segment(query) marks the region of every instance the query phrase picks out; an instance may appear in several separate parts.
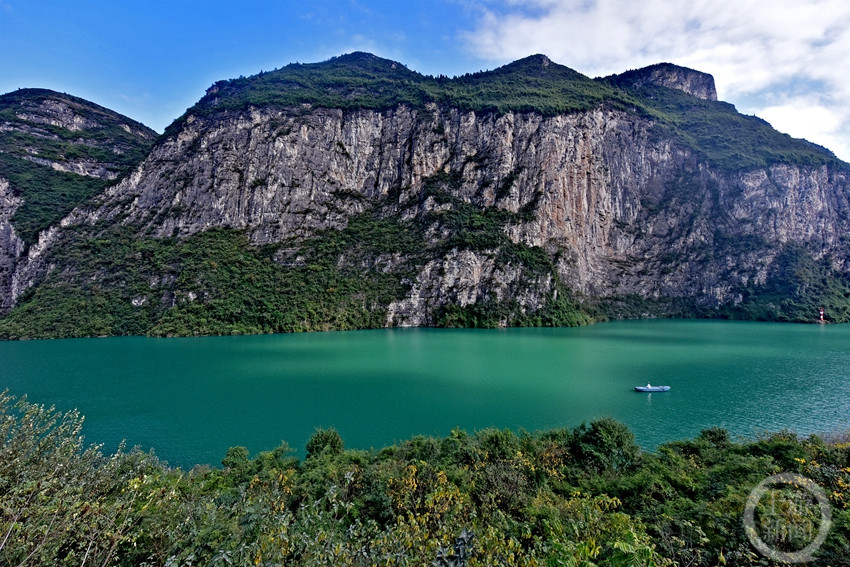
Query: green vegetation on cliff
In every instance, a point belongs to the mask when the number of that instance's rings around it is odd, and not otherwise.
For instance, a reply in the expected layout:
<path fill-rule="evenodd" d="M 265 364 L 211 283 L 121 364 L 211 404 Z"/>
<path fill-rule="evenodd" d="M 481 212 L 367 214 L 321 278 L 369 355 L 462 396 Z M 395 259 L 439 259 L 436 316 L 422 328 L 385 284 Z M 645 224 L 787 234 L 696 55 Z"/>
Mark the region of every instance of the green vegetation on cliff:
<path fill-rule="evenodd" d="M 65 94 L 43 89 L 21 89 L 0 96 L 0 169 L 0 178 L 8 180 L 13 192 L 24 201 L 14 214 L 12 222 L 19 237 L 27 244 L 33 243 L 39 232 L 56 223 L 77 205 L 100 192 L 111 182 L 108 178 L 122 175 L 146 156 L 157 135 L 154 131 L 135 121 L 85 100 Z M 90 166 L 95 172 L 92 176 L 54 169 L 53 164 L 74 171 L 74 165 Z"/>
<path fill-rule="evenodd" d="M 243 111 L 251 107 L 275 106 L 287 108 L 321 107 L 348 110 L 368 109 L 383 111 L 402 105 L 417 108 L 430 104 L 483 113 L 531 112 L 549 116 L 590 110 L 603 107 L 640 115 L 656 121 L 659 135 L 671 136 L 703 157 L 713 166 L 730 171 L 759 167 L 780 162 L 799 165 L 841 164 L 826 148 L 778 132 L 762 119 L 739 114 L 732 104 L 701 99 L 678 90 L 654 85 L 633 86 L 626 73 L 600 79 L 592 79 L 540 55 L 530 56 L 496 69 L 452 78 L 427 76 L 407 69 L 404 65 L 366 53 L 356 52 L 313 64 L 291 64 L 277 70 L 215 83 L 198 103 L 167 129 L 166 134 L 175 133 L 189 114 L 208 115 L 222 111 Z"/>
<path fill-rule="evenodd" d="M 723 307 L 722 312 L 724 316 L 739 319 L 806 323 L 816 321 L 820 309 L 824 308 L 825 318 L 828 322 L 850 322 L 850 275 L 835 269 L 828 257 L 817 261 L 798 244 L 788 243 L 774 261 L 764 284 L 752 284 L 742 289 L 742 301 L 737 305 Z"/>
<path fill-rule="evenodd" d="M 779 163 L 803 166 L 817 166 L 821 165 L 846 166 L 824 147 L 781 133 L 759 117 L 740 114 L 734 106 L 726 102 L 705 100 L 675 89 L 649 85 L 627 90 L 658 123 L 658 134 L 676 139 L 694 151 L 712 166 L 724 171 L 734 171 L 761 168 Z"/>
<path fill-rule="evenodd" d="M 627 427 L 607 417 L 573 428 L 530 433 L 488 429 L 471 434 L 457 429 L 445 438 L 418 437 L 376 451 L 347 450 L 336 430 L 318 430 L 308 443 L 304 460 L 295 459 L 286 444 L 251 458 L 246 447 L 232 447 L 222 459 L 223 469 L 197 466 L 191 472 L 169 469 L 152 455 L 133 450 L 104 457 L 96 447 L 85 447 L 80 436 L 82 419 L 76 412 L 62 413 L 0 394 L 0 564 L 28 567 L 47 565 L 317 565 L 592 566 L 752 566 L 769 564 L 750 545 L 741 522 L 747 497 L 760 481 L 783 470 L 807 476 L 822 488 L 830 506 L 832 525 L 813 565 L 845 565 L 850 547 L 850 444 L 846 439 L 801 438 L 786 431 L 739 443 L 721 429 L 707 429 L 694 439 L 665 444 L 652 453 L 641 451 Z M 774 539 L 788 550 L 802 549 L 819 529 L 819 509 L 787 491 L 776 490 L 771 494 L 778 506 L 758 506 L 757 525 L 790 527 Z"/>
<path fill-rule="evenodd" d="M 593 80 L 564 66 L 553 63 L 541 55 L 532 56 L 492 71 L 469 74 L 454 78 L 425 76 L 407 69 L 404 65 L 368 54 L 359 52 L 336 57 L 321 63 L 289 65 L 281 69 L 249 77 L 216 82 L 187 114 L 207 115 L 225 110 L 242 110 L 270 105 L 295 109 L 303 105 L 325 108 L 387 110 L 400 105 L 421 109 L 430 103 L 476 112 L 539 112 L 549 115 L 587 110 L 609 99 L 617 104 L 636 103 L 607 85 Z M 179 120 L 165 132 L 171 132 L 180 125 Z"/>
<path fill-rule="evenodd" d="M 405 298 L 423 263 L 458 249 L 488 250 L 501 265 L 515 265 L 527 274 L 528 283 L 539 277 L 553 277 L 553 267 L 543 250 L 510 242 L 502 228 L 514 217 L 500 210 L 481 210 L 460 202 L 440 213 L 405 222 L 368 213 L 352 218 L 343 230 L 327 229 L 308 239 L 259 247 L 251 245 L 243 232 L 216 228 L 185 239 L 138 237 L 139 227 L 81 228 L 65 231 L 55 266 L 40 284 L 21 295 L 17 307 L 0 322 L 0 339 L 132 335 L 174 336 L 362 329 L 386 326 L 390 302 Z M 540 311 L 530 312 L 511 299 L 503 302 L 485 301 L 469 308 L 450 304 L 432 315 L 436 323 L 447 326 L 570 325 L 586 323 L 592 320 L 562 285 Z M 426 227 L 440 227 L 446 236 L 423 246 Z"/>
<path fill-rule="evenodd" d="M 7 338 L 34 337 L 73 337 L 146 334 L 160 336 L 279 332 L 383 327 L 387 302 L 404 293 L 403 273 L 362 272 L 335 265 L 333 252 L 351 232 L 311 242 L 307 258 L 284 267 L 271 259 L 279 247 L 251 247 L 243 233 L 229 230 L 211 230 L 184 240 L 173 239 L 137 238 L 132 229 L 112 229 L 96 236 L 73 233 L 66 235 L 62 264 L 49 274 L 43 283 L 20 298 L 19 306 L 0 324 L 0 336 Z M 372 236 L 384 229 L 393 232 L 393 227 L 372 226 Z M 354 246 L 367 247 L 360 241 Z"/>
<path fill-rule="evenodd" d="M 70 212 L 76 205 L 99 193 L 110 183 L 106 180 L 53 170 L 48 166 L 34 163 L 7 153 L 0 153 L 0 177 L 8 180 L 11 186 L 16 189 L 23 202 L 14 213 L 12 220 L 16 233 L 25 243 L 30 244 L 35 241 L 39 232 L 48 228 Z"/>
<path fill-rule="evenodd" d="M 18 157 L 36 156 L 55 161 L 62 161 L 74 159 L 87 159 L 103 163 L 114 173 L 119 174 L 140 161 L 146 156 L 158 133 L 134 120 L 91 102 L 74 96 L 45 89 L 20 89 L 0 95 L 0 121 L 11 127 L 0 131 L 0 150 Z M 73 129 L 61 124 L 62 121 L 75 122 L 80 122 Z"/>

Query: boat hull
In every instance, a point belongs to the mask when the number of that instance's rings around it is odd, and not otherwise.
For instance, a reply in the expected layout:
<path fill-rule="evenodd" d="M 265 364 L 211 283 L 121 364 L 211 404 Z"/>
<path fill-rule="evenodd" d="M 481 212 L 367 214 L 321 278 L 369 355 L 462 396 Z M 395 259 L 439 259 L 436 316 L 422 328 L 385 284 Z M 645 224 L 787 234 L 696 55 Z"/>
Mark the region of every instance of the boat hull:
<path fill-rule="evenodd" d="M 671 386 L 636 386 L 634 391 L 641 392 L 649 393 L 656 392 L 664 392 L 670 390 Z"/>

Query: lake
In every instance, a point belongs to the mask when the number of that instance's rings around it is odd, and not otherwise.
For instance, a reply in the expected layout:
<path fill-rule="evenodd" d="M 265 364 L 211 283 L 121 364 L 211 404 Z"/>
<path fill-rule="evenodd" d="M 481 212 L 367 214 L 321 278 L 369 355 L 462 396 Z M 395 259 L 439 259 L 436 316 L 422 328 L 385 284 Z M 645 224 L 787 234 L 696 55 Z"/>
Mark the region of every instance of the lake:
<path fill-rule="evenodd" d="M 791 429 L 802 434 L 850 430 L 850 325 L 802 325 L 698 320 L 642 320 L 604 323 L 581 328 L 472 330 L 396 329 L 305 334 L 161 339 L 137 337 L 0 342 L 0 389 L 64 411 L 76 408 L 85 416 L 86 443 L 103 443 L 105 452 L 113 452 L 121 440 L 154 451 L 173 466 L 218 465 L 229 446 L 245 445 L 253 454 L 288 442 L 302 458 L 306 441 L 317 427 L 336 427 L 348 448 L 377 448 L 421 434 L 445 436 L 456 426 L 471 431 L 491 427 L 533 430 L 577 425 L 600 416 L 611 416 L 629 425 L 644 448 L 653 449 L 661 442 L 697 435 L 701 429 L 720 425 L 736 435 L 753 436 L 765 430 Z M 648 382 L 673 386 L 667 393 L 638 394 L 632 388 Z"/>

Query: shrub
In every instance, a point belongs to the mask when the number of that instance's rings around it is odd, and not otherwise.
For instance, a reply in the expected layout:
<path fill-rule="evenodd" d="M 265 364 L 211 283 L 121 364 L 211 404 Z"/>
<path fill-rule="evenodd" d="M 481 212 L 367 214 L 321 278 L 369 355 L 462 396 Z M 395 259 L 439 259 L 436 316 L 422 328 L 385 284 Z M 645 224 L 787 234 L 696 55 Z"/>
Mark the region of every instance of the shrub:
<path fill-rule="evenodd" d="M 311 436 L 306 445 L 307 458 L 322 456 L 332 456 L 342 454 L 344 448 L 342 438 L 334 428 L 329 429 L 317 429 L 315 433 Z"/>

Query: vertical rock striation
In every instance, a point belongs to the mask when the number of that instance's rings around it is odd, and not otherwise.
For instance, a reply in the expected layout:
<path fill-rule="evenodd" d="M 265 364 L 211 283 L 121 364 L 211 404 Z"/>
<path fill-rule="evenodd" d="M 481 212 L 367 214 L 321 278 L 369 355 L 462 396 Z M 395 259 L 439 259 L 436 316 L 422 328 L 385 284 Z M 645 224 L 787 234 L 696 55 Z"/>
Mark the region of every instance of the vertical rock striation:
<path fill-rule="evenodd" d="M 315 66 L 296 66 L 255 78 L 218 83 L 163 136 L 135 169 L 44 232 L 14 269 L 13 284 L 2 289 L 8 306 L 49 272 L 56 246 L 69 229 L 96 231 L 121 225 L 141 238 L 184 241 L 214 228 L 242 231 L 254 247 L 276 246 L 273 257 L 281 269 L 306 264 L 304 247 L 364 217 L 409 228 L 423 239 L 414 251 L 399 248 L 367 257 L 337 251 L 336 267 L 374 273 L 404 273 L 404 294 L 385 304 L 385 325 L 434 325 L 453 310 L 485 305 L 505 306 L 498 321 L 507 325 L 517 314 L 541 314 L 567 294 L 578 294 L 589 302 L 645 301 L 637 315 L 667 314 L 661 305 L 675 301 L 706 311 L 742 302 L 749 290 L 768 281 L 778 258 L 791 243 L 811 259 L 844 274 L 849 270 L 846 236 L 850 230 L 850 168 L 822 148 L 778 134 L 762 121 L 738 115 L 730 105 L 717 102 L 712 76 L 667 64 L 593 81 L 537 55 L 493 72 L 449 80 L 426 78 L 365 53 Z M 163 303 L 173 307 L 178 296 L 194 301 L 202 296 L 188 289 L 162 292 Z M 150 276 L 150 289 L 180 276 L 166 272 Z M 363 76 L 377 81 L 373 92 L 362 88 Z M 700 126 L 684 135 L 685 123 Z M 147 305 L 134 294 L 133 306 Z"/>
<path fill-rule="evenodd" d="M 309 238 L 324 230 L 343 228 L 351 217 L 378 206 L 382 214 L 410 220 L 441 209 L 442 204 L 427 195 L 427 182 L 440 174 L 455 174 L 452 197 L 481 209 L 494 208 L 514 213 L 528 209 L 533 215 L 504 229 L 512 242 L 543 249 L 557 261 L 557 275 L 573 289 L 591 297 L 635 295 L 646 298 L 690 297 L 712 305 L 735 301 L 738 286 L 765 279 L 769 265 L 785 241 L 800 242 L 817 257 L 832 255 L 843 269 L 847 252 L 841 235 L 848 229 L 847 172 L 827 165 L 808 167 L 783 164 L 732 174 L 712 169 L 680 143 L 653 135 L 653 122 L 621 111 L 601 109 L 547 118 L 536 113 L 481 114 L 434 106 L 421 110 L 401 107 L 386 111 L 298 110 L 254 109 L 249 112 L 189 118 L 179 134 L 158 144 L 141 168 L 64 221 L 67 225 L 117 220 L 159 237 L 186 237 L 215 226 L 245 230 L 256 245 Z M 490 251 L 456 250 L 425 263 L 409 296 L 390 307 L 389 325 L 433 323 L 432 312 L 447 301 L 467 305 L 486 297 L 512 297 L 523 274 L 498 265 Z M 519 301 L 530 308 L 538 308 L 552 291 L 551 277 L 532 284 L 533 292 Z"/>
<path fill-rule="evenodd" d="M 12 308 L 21 290 L 15 281 L 23 278 L 16 271 L 32 271 L 33 267 L 17 266 L 18 260 L 29 246 L 36 244 L 38 232 L 57 222 L 77 204 L 98 191 L 144 157 L 157 135 L 154 131 L 124 116 L 79 98 L 43 89 L 23 89 L 0 96 L 0 315 Z M 29 287 L 32 283 L 25 276 L 23 287 Z"/>
<path fill-rule="evenodd" d="M 7 180 L 0 178 L 0 313 L 4 313 L 13 307 L 16 295 L 12 289 L 12 280 L 16 265 L 24 250 L 24 243 L 16 233 L 11 221 L 12 217 L 20 204 L 22 200 L 14 195 Z"/>

